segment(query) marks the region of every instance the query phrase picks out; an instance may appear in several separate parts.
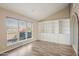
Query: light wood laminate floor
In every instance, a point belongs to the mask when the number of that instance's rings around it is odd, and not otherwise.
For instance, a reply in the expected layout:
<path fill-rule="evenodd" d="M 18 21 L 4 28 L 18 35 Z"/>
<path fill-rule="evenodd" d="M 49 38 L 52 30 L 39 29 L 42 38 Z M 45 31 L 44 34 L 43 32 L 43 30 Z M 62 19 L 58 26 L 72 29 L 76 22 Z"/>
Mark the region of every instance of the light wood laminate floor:
<path fill-rule="evenodd" d="M 2 54 L 0 55 L 7 56 L 71 56 L 75 55 L 75 53 L 72 47 L 67 45 L 59 44 L 49 42 L 45 41 L 34 41 L 34 42 L 27 44 L 25 44 L 25 45 L 12 50 Z"/>

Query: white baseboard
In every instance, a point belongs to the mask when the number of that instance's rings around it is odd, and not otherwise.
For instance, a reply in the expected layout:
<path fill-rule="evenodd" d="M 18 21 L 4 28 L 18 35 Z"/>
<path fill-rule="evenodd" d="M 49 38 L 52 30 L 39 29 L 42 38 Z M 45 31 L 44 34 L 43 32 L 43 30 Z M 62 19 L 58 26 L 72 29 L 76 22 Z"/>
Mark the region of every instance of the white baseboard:
<path fill-rule="evenodd" d="M 78 52 L 75 48 L 73 44 L 72 46 L 76 54 L 76 56 L 78 56 Z"/>

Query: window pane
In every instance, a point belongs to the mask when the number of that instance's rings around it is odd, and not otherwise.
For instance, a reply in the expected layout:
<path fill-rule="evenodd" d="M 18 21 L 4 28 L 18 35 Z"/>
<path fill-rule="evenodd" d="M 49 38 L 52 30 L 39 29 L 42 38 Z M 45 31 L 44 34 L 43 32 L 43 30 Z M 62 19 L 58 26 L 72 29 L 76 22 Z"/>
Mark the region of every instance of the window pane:
<path fill-rule="evenodd" d="M 7 33 L 17 33 L 18 31 L 18 29 L 14 29 L 10 28 L 8 30 L 7 28 Z"/>
<path fill-rule="evenodd" d="M 8 18 L 6 20 L 7 32 L 7 36 L 8 44 L 11 43 L 17 42 L 18 38 L 18 21 L 16 19 Z"/>
<path fill-rule="evenodd" d="M 6 23 L 9 28 L 11 27 L 12 28 L 17 28 L 18 27 L 17 20 L 16 19 L 8 18 L 7 17 Z"/>
<path fill-rule="evenodd" d="M 27 35 L 26 30 L 27 32 L 26 26 L 26 22 L 24 21 L 19 21 L 19 40 L 25 40 L 27 37 Z"/>
<path fill-rule="evenodd" d="M 27 38 L 31 38 L 32 36 L 32 23 L 28 22 L 27 25 L 27 30 L 28 28 L 27 33 Z"/>
<path fill-rule="evenodd" d="M 17 33 L 13 34 L 8 34 L 7 36 L 9 44 L 10 43 L 16 42 L 17 41 L 17 37 L 19 37 L 15 34 Z"/>

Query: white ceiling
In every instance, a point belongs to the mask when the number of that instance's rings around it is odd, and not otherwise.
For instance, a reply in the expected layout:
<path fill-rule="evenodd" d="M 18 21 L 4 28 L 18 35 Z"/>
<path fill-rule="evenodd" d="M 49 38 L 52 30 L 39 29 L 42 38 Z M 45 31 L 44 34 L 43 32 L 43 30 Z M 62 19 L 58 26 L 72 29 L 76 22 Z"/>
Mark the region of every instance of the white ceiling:
<path fill-rule="evenodd" d="M 5 4 L 0 4 L 0 6 L 6 9 L 8 9 L 12 11 L 16 12 L 25 16 L 27 16 L 33 19 L 37 20 L 41 20 L 47 17 L 52 14 L 53 14 L 58 11 L 66 7 L 67 6 L 69 5 L 66 3 L 3 3 Z"/>

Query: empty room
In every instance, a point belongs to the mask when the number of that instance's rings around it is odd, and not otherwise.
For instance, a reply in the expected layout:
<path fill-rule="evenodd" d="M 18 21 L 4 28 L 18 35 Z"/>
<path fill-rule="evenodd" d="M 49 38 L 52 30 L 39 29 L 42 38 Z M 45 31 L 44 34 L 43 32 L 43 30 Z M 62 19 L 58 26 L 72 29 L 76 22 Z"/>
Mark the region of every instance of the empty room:
<path fill-rule="evenodd" d="M 0 3 L 0 56 L 77 56 L 79 55 L 78 51 L 79 52 L 78 41 L 79 35 L 78 37 L 79 31 L 78 32 L 79 28 L 79 4 L 73 3 Z"/>

